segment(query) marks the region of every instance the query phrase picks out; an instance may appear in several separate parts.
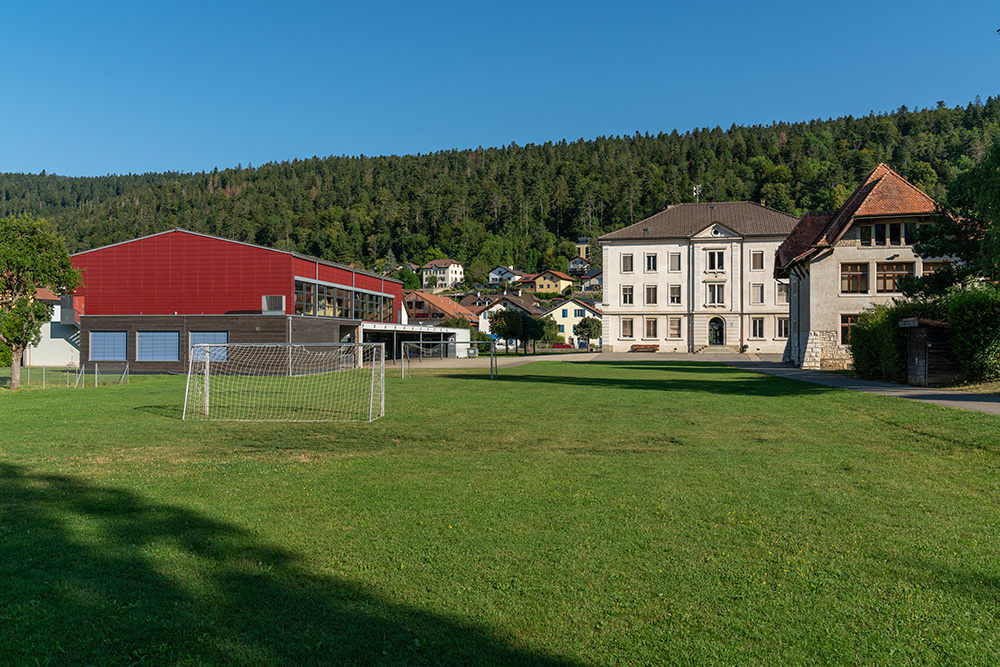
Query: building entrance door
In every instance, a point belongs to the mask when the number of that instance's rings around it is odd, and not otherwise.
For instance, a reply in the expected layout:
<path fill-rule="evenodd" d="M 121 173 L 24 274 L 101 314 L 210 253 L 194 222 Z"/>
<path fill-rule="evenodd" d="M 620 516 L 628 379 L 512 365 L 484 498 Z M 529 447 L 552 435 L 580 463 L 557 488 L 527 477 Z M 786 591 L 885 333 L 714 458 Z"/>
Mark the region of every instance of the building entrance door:
<path fill-rule="evenodd" d="M 709 331 L 708 333 L 709 345 L 725 345 L 725 328 L 724 321 L 720 318 L 713 318 L 709 323 Z"/>

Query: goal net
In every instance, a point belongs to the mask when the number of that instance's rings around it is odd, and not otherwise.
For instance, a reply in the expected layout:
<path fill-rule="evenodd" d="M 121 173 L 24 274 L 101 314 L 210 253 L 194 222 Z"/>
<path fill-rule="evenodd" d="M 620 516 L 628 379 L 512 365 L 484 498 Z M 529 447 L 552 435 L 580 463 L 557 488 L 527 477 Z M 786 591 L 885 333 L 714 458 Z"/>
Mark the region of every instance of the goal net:
<path fill-rule="evenodd" d="M 192 346 L 182 419 L 204 419 L 226 421 L 372 421 L 384 415 L 384 383 L 385 357 L 383 343 L 331 343 L 327 344 L 200 344 Z"/>
<path fill-rule="evenodd" d="M 488 341 L 470 341 L 412 342 L 404 342 L 401 347 L 402 358 L 401 367 L 401 379 L 411 375 L 415 367 L 425 366 L 460 368 L 488 368 L 492 380 L 497 375 L 496 340 Z"/>

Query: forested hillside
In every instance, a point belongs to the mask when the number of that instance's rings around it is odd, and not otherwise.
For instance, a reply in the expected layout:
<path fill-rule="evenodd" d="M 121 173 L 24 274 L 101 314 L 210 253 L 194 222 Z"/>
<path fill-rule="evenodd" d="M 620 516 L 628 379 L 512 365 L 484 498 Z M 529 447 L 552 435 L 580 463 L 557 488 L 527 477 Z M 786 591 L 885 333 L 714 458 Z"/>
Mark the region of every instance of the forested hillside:
<path fill-rule="evenodd" d="M 71 178 L 49 175 L 0 174 L 0 216 L 26 212 L 52 219 L 74 252 L 177 227 L 374 267 L 405 260 L 421 263 L 434 256 L 450 256 L 464 263 L 474 278 L 500 262 L 526 268 L 564 268 L 577 236 L 598 236 L 656 213 L 671 204 L 694 201 L 693 185 L 701 184 L 701 201 L 753 200 L 790 213 L 836 208 L 875 164 L 885 162 L 941 202 L 947 199 L 948 188 L 959 173 L 970 168 L 1000 134 L 1000 97 L 962 107 L 928 109 L 796 123 L 711 129 L 496 148 L 442 151 L 430 155 L 316 158 L 191 174 L 177 173 Z"/>

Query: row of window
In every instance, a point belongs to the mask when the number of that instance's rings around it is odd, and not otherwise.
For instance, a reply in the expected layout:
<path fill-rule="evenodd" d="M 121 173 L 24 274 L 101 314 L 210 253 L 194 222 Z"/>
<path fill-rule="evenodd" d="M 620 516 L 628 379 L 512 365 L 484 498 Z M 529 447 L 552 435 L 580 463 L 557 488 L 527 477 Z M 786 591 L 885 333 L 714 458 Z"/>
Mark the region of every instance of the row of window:
<path fill-rule="evenodd" d="M 912 229 L 910 223 L 881 223 L 859 226 L 860 242 L 862 246 L 889 246 L 912 245 Z"/>
<path fill-rule="evenodd" d="M 725 305 L 726 283 L 706 283 L 706 305 Z M 750 283 L 750 305 L 764 305 L 765 285 L 761 283 Z M 677 284 L 668 285 L 668 305 L 682 305 L 681 285 Z M 649 306 L 658 304 L 658 285 L 645 285 L 644 290 L 645 299 L 643 305 Z M 633 285 L 623 285 L 621 289 L 621 305 L 635 305 L 635 294 Z M 789 302 L 788 295 L 788 285 L 783 283 L 776 283 L 776 303 L 781 304 Z"/>
<path fill-rule="evenodd" d="M 720 272 L 725 270 L 725 250 L 707 250 L 705 263 L 707 271 Z M 681 271 L 681 253 L 667 253 L 667 271 L 676 273 Z M 765 269 L 763 251 L 752 251 L 750 265 L 751 271 L 761 271 Z M 658 271 L 658 255 L 654 253 L 644 253 L 645 272 L 649 273 Z M 634 272 L 634 265 L 633 254 L 621 254 L 621 272 L 626 273 Z"/>
<path fill-rule="evenodd" d="M 180 347 L 181 333 L 177 331 L 137 331 L 136 336 L 136 361 L 161 362 L 180 361 Z M 90 361 L 127 361 L 127 331 L 91 331 L 90 336 Z M 228 331 L 191 331 L 189 335 L 189 347 L 199 344 L 228 344 Z"/>
<path fill-rule="evenodd" d="M 295 299 L 293 312 L 297 315 L 303 315 L 388 322 L 393 322 L 394 297 L 358 291 L 347 288 L 295 280 L 294 289 Z"/>
<path fill-rule="evenodd" d="M 765 325 L 765 317 L 750 317 L 750 339 L 762 339 L 766 338 Z M 642 318 L 643 332 L 643 338 L 648 339 L 658 338 L 659 318 L 655 317 Z M 667 317 L 667 339 L 682 339 L 682 317 Z M 787 339 L 789 335 L 789 317 L 777 317 L 775 321 L 775 339 Z M 634 318 L 621 318 L 620 337 L 624 339 L 631 339 L 635 338 Z"/>
<path fill-rule="evenodd" d="M 904 276 L 913 277 L 915 272 L 915 262 L 876 262 L 875 283 L 876 293 L 897 293 L 901 291 L 901 281 Z M 870 268 L 870 263 L 842 263 L 841 268 L 841 294 L 867 294 L 870 290 L 869 276 Z M 934 272 L 942 263 L 925 262 L 923 268 L 924 275 Z"/>

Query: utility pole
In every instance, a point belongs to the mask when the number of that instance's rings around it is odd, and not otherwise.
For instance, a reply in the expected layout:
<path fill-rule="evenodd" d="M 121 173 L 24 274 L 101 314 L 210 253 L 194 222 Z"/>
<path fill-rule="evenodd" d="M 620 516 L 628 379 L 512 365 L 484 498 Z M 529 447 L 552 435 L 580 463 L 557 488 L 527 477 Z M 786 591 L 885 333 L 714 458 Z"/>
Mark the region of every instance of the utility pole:
<path fill-rule="evenodd" d="M 696 203 L 699 203 L 700 195 L 701 189 L 702 191 L 702 187 L 699 183 L 699 185 L 695 185 L 693 188 L 693 193 L 696 199 Z"/>

